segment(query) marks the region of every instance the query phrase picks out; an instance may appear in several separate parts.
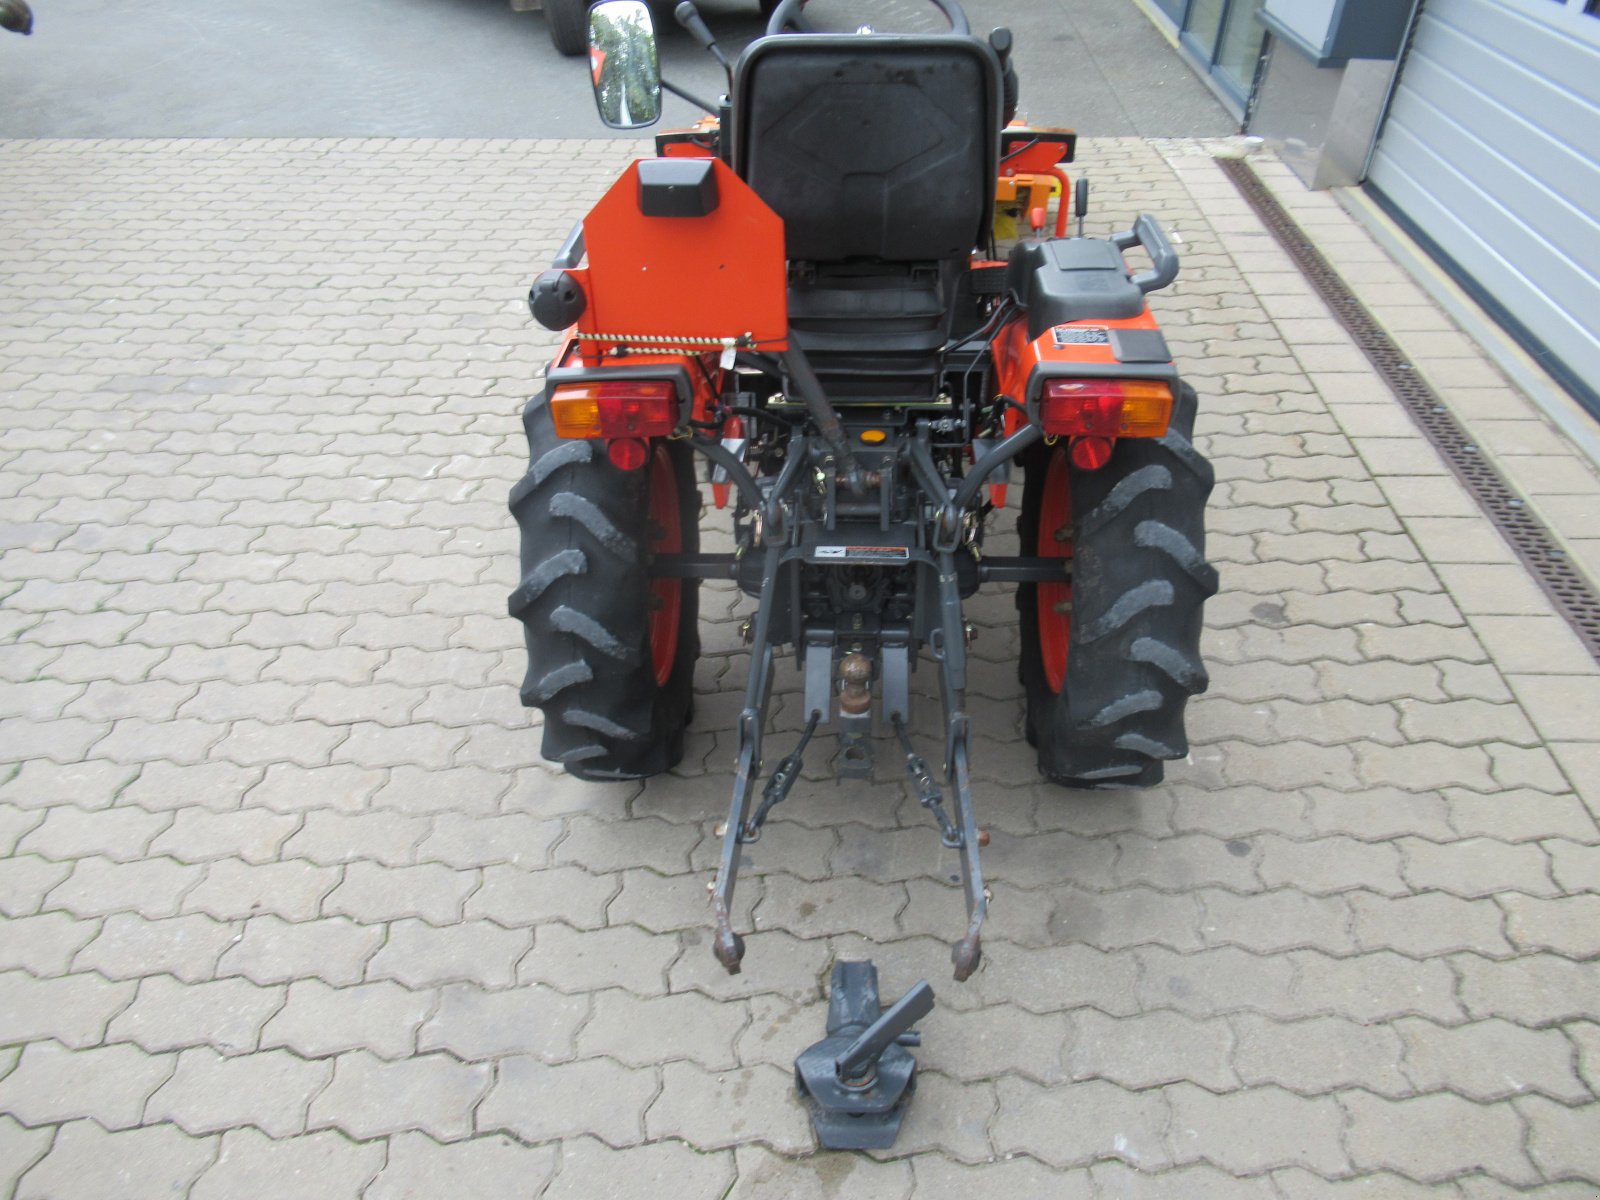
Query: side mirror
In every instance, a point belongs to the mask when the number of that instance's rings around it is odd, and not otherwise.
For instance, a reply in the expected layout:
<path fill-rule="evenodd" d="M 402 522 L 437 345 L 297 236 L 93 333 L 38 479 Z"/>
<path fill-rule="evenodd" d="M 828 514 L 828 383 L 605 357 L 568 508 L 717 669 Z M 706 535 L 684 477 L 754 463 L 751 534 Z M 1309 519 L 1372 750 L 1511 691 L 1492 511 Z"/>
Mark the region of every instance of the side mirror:
<path fill-rule="evenodd" d="M 651 10 L 645 0 L 603 0 L 592 7 L 589 14 L 589 52 L 592 83 L 600 118 L 610 128 L 624 130 L 643 128 L 659 121 L 662 105 L 660 70 Z"/>

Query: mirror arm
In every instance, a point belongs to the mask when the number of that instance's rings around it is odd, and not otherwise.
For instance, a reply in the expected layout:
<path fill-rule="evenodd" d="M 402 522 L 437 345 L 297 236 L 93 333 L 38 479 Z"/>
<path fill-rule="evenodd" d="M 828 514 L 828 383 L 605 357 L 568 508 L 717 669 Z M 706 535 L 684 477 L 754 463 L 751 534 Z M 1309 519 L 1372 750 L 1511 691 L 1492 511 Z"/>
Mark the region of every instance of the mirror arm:
<path fill-rule="evenodd" d="M 705 101 L 662 78 L 659 83 L 663 89 L 701 108 L 710 115 L 717 116 L 719 112 L 718 107 Z"/>

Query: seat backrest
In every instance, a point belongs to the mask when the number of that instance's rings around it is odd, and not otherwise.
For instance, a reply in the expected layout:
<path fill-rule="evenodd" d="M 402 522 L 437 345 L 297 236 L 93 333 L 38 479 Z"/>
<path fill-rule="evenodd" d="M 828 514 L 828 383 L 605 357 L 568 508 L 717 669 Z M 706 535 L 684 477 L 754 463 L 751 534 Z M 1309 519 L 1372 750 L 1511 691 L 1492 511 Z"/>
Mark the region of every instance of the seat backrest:
<path fill-rule="evenodd" d="M 955 36 L 791 35 L 761 38 L 749 47 L 738 64 L 734 89 L 734 168 L 784 221 L 789 259 L 828 263 L 862 259 L 906 263 L 964 258 L 988 237 L 997 161 L 1001 98 L 999 61 L 990 47 L 974 38 Z"/>

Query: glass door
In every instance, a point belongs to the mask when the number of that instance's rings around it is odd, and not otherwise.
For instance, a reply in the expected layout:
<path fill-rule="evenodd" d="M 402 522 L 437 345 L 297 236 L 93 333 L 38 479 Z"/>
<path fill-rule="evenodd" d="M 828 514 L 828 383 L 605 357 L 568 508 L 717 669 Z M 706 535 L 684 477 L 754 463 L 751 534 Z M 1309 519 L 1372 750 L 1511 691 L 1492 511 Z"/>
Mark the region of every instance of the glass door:
<path fill-rule="evenodd" d="M 1179 23 L 1181 41 L 1188 54 L 1198 61 L 1198 66 L 1215 80 L 1224 92 L 1242 105 L 1246 102 L 1253 85 L 1256 67 L 1265 35 L 1264 27 L 1257 18 L 1264 0 L 1178 0 L 1172 7 L 1183 9 Z M 1164 8 L 1168 7 L 1166 0 L 1158 0 Z"/>

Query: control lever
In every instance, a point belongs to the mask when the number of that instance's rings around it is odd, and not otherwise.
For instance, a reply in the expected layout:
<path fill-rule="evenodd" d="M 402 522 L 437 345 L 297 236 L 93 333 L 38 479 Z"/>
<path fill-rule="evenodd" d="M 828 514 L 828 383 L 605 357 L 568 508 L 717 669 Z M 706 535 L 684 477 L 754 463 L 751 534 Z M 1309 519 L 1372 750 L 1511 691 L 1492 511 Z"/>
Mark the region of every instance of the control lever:
<path fill-rule="evenodd" d="M 731 63 L 718 46 L 714 37 L 705 23 L 692 0 L 682 0 L 674 9 L 674 16 L 678 23 L 707 50 L 708 50 L 724 69 L 731 89 L 733 75 Z"/>
<path fill-rule="evenodd" d="M 1084 238 L 1084 221 L 1088 210 L 1089 190 L 1089 182 L 1087 178 L 1080 176 L 1076 182 L 1074 190 L 1074 214 L 1077 220 L 1077 237 Z"/>
<path fill-rule="evenodd" d="M 839 1079 L 849 1085 L 852 1081 L 863 1080 L 873 1075 L 879 1059 L 891 1043 L 898 1045 L 920 1045 L 920 1035 L 910 1031 L 912 1025 L 932 1011 L 935 996 L 927 981 L 920 981 L 855 1039 L 836 1061 L 836 1072 Z M 906 1037 L 917 1039 L 911 1042 L 901 1041 Z"/>

